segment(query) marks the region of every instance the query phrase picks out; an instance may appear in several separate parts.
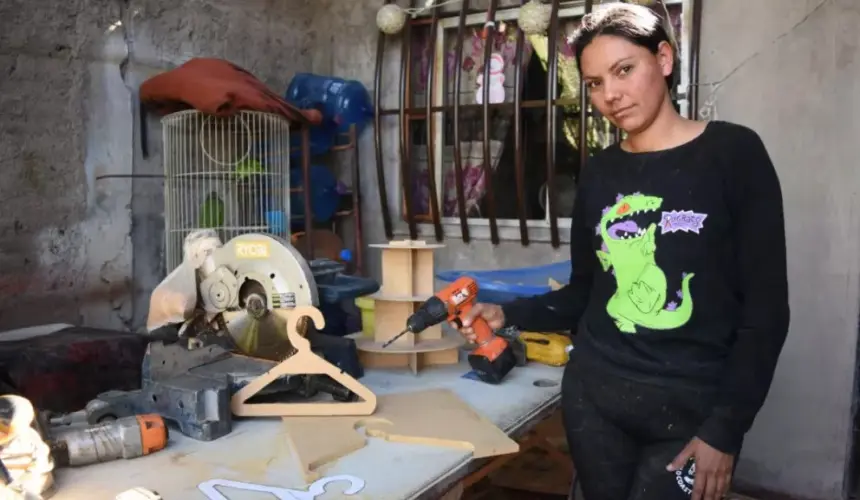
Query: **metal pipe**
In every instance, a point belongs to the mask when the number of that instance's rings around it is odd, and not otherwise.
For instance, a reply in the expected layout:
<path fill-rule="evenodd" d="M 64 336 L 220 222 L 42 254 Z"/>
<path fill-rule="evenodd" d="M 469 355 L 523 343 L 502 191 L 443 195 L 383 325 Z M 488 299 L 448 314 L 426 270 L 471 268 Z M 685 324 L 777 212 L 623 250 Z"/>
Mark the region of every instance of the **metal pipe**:
<path fill-rule="evenodd" d="M 377 43 L 376 61 L 374 81 L 374 143 L 378 190 L 385 234 L 388 240 L 394 239 L 393 227 L 389 208 L 382 149 L 382 136 L 381 117 L 382 116 L 381 101 L 382 70 L 385 44 L 385 34 L 380 31 Z M 386 4 L 393 0 L 386 0 Z"/>
<path fill-rule="evenodd" d="M 547 149 L 546 153 L 547 169 L 547 200 L 546 207 L 549 219 L 551 244 L 555 248 L 560 247 L 560 241 L 556 207 L 556 189 L 554 180 L 556 167 L 555 162 L 555 157 L 557 141 L 557 133 L 555 120 L 556 114 L 552 101 L 556 98 L 558 85 L 557 76 L 557 56 L 558 20 L 559 0 L 552 0 L 550 22 L 548 37 L 547 92 L 546 116 L 547 122 Z"/>
<path fill-rule="evenodd" d="M 693 119 L 698 119 L 699 115 L 699 58 L 701 34 L 702 14 L 702 4 L 701 0 L 692 0 L 692 31 L 690 51 L 690 66 L 689 99 L 690 111 L 689 116 Z"/>
<path fill-rule="evenodd" d="M 487 16 L 487 20 L 483 30 L 484 44 L 483 91 L 482 99 L 483 131 L 483 166 L 485 185 L 486 212 L 489 224 L 491 241 L 495 245 L 500 243 L 496 215 L 496 210 L 494 194 L 492 160 L 490 144 L 490 117 L 489 113 L 490 79 L 490 67 L 493 45 L 492 37 L 495 33 L 495 13 L 499 0 L 490 0 Z"/>
<path fill-rule="evenodd" d="M 435 48 L 435 41 L 437 34 L 439 9 L 434 7 L 430 28 L 429 42 L 431 46 L 433 54 L 427 74 L 426 87 L 426 121 L 427 141 L 428 181 L 430 209 L 436 240 L 440 242 L 444 240 L 444 234 L 440 218 L 436 178 L 435 147 L 435 117 L 431 109 L 435 98 L 435 69 L 437 62 L 437 54 Z"/>
<path fill-rule="evenodd" d="M 458 28 L 455 55 L 453 123 L 454 146 L 453 144 L 455 176 L 455 188 L 463 242 L 470 242 L 469 226 L 466 218 L 462 163 L 460 140 L 460 91 L 462 67 L 462 59 L 466 17 L 469 4 L 469 0 L 462 0 Z"/>
<path fill-rule="evenodd" d="M 399 105 L 400 109 L 399 124 L 400 158 L 401 185 L 403 196 L 403 208 L 411 240 L 417 240 L 417 228 L 415 219 L 413 216 L 411 170 L 408 145 L 410 123 L 405 114 L 407 94 L 409 94 L 408 83 L 411 49 L 411 27 L 408 22 L 403 29 L 402 59 L 401 64 L 399 95 Z"/>
<path fill-rule="evenodd" d="M 352 191 L 352 205 L 355 228 L 355 274 L 359 275 L 363 275 L 363 233 L 361 203 L 360 164 L 360 159 L 357 127 L 353 124 L 350 128 L 349 134 L 351 142 L 353 146 L 352 171 L 353 182 Z"/>
<path fill-rule="evenodd" d="M 515 58 L 514 103 L 514 127 L 515 173 L 517 189 L 516 193 L 521 240 L 521 245 L 528 246 L 530 242 L 526 214 L 525 193 L 525 174 L 523 160 L 522 100 L 524 70 L 525 66 L 523 59 L 525 44 L 525 33 L 517 26 L 517 41 Z M 522 5 L 528 0 L 521 0 Z"/>
<path fill-rule="evenodd" d="M 314 258 L 313 229 L 313 218 L 311 200 L 311 180 L 310 171 L 311 167 L 310 156 L 310 125 L 302 125 L 301 131 L 302 165 L 303 184 L 304 228 L 307 237 L 305 238 L 306 254 L 310 260 Z"/>

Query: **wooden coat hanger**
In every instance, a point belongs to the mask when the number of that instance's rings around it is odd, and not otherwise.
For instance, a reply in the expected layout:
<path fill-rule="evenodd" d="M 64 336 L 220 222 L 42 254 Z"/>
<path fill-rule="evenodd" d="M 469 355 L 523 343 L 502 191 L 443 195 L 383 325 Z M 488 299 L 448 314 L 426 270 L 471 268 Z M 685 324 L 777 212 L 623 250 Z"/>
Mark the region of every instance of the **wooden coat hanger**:
<path fill-rule="evenodd" d="M 268 416 L 278 417 L 289 416 L 327 416 L 370 415 L 375 411 L 377 404 L 376 395 L 353 377 L 312 352 L 309 341 L 298 332 L 298 321 L 305 316 L 310 318 L 317 329 L 323 328 L 325 323 L 322 313 L 314 306 L 298 306 L 291 309 L 273 309 L 271 313 L 281 315 L 286 321 L 288 337 L 296 352 L 264 374 L 253 380 L 234 394 L 231 400 L 231 410 L 234 415 L 255 417 Z M 275 403 L 246 403 L 249 399 L 278 378 L 284 375 L 327 375 L 357 395 L 363 401 L 349 402 L 315 402 L 297 403 L 293 402 Z"/>

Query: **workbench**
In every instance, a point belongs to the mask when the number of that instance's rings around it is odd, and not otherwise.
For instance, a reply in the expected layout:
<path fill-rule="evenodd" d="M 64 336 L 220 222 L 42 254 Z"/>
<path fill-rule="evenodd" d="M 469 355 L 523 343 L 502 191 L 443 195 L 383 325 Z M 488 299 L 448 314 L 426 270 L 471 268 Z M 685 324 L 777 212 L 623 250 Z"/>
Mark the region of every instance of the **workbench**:
<path fill-rule="evenodd" d="M 53 500 L 113 500 L 118 493 L 133 487 L 143 487 L 159 492 L 165 500 L 207 500 L 197 487 L 200 483 L 214 479 L 223 479 L 302 490 L 308 486 L 290 453 L 282 421 L 276 417 L 235 421 L 232 433 L 215 441 L 203 442 L 192 440 L 171 429 L 170 442 L 166 449 L 146 457 L 56 471 L 57 490 Z M 448 388 L 514 438 L 549 415 L 559 405 L 562 369 L 532 363 L 514 369 L 500 385 L 494 386 L 461 377 L 470 370 L 464 360 L 461 364 L 428 368 L 416 376 L 406 371 L 368 370 L 360 381 L 378 395 L 436 388 Z M 333 483 L 317 500 L 343 499 L 356 500 L 436 500 L 465 478 L 476 466 L 470 452 L 456 449 L 390 442 L 369 437 L 367 446 L 323 467 L 320 476 L 351 475 L 365 480 L 365 488 L 353 497 L 342 494 L 345 483 Z M 231 500 L 270 500 L 276 498 L 270 494 L 224 489 L 222 493 Z"/>

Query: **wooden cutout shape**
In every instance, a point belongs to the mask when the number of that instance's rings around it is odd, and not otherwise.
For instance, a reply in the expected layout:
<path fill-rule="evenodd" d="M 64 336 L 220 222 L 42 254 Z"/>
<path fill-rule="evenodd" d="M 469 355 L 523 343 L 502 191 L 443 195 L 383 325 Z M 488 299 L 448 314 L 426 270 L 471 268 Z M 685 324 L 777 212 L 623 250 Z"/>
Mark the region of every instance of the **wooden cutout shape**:
<path fill-rule="evenodd" d="M 349 475 L 339 475 L 322 478 L 316 481 L 308 487 L 307 491 L 297 490 L 256 484 L 222 479 L 213 479 L 199 484 L 198 489 L 210 500 L 230 500 L 227 496 L 215 487 L 230 488 L 246 491 L 269 493 L 279 500 L 313 500 L 317 497 L 326 493 L 325 489 L 328 484 L 343 481 L 350 482 L 349 486 L 343 490 L 343 495 L 352 496 L 360 492 L 365 486 L 365 481 L 357 477 Z"/>
<path fill-rule="evenodd" d="M 347 416 L 326 418 L 288 417 L 284 419 L 292 455 L 299 464 L 306 481 L 318 479 L 320 468 L 366 446 L 366 439 L 359 429 L 363 427 L 367 436 L 384 439 L 388 441 L 452 448 L 471 452 L 474 459 L 515 453 L 519 451 L 519 445 L 497 426 L 448 389 L 431 389 L 419 391 L 386 394 L 380 397 L 378 411 L 371 417 Z"/>
<path fill-rule="evenodd" d="M 269 313 L 282 315 L 286 321 L 288 337 L 297 352 L 255 379 L 235 393 L 231 400 L 231 410 L 234 415 L 255 417 L 270 416 L 320 416 L 343 415 L 370 415 L 375 411 L 377 403 L 376 395 L 353 377 L 312 352 L 309 341 L 298 333 L 298 321 L 307 315 L 318 329 L 324 328 L 325 323 L 322 313 L 313 306 L 298 306 L 289 310 L 283 309 L 274 309 Z M 294 402 L 274 403 L 246 403 L 251 397 L 283 375 L 327 375 L 350 390 L 363 400 L 354 402 L 314 402 L 298 403 Z"/>

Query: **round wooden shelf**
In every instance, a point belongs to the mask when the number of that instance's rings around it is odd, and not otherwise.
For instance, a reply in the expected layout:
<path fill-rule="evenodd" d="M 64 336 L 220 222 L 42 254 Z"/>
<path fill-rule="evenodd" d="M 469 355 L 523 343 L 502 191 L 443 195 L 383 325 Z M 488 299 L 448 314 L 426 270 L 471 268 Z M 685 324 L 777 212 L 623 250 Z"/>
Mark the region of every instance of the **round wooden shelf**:
<path fill-rule="evenodd" d="M 429 352 L 441 351 L 458 348 L 465 343 L 465 339 L 459 335 L 449 335 L 439 339 L 428 339 L 422 340 L 418 338 L 413 346 L 400 346 L 395 343 L 385 348 L 382 347 L 383 342 L 377 342 L 372 339 L 362 338 L 356 338 L 355 341 L 357 349 L 368 352 L 387 354 L 405 354 Z"/>
<path fill-rule="evenodd" d="M 394 302 L 424 302 L 433 296 L 432 294 L 416 295 L 412 296 L 406 295 L 400 295 L 386 294 L 382 291 L 366 296 L 366 297 L 375 301 Z"/>

